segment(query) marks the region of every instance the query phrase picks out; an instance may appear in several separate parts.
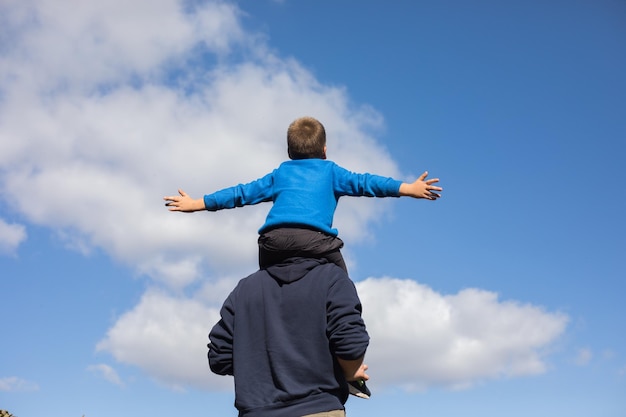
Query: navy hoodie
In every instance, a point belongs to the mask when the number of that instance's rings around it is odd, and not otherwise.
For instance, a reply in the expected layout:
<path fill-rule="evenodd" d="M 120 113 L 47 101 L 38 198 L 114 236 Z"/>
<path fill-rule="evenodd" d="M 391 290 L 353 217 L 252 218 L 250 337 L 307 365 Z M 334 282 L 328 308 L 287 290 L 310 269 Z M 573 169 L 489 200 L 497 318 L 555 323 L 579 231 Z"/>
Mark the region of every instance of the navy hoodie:
<path fill-rule="evenodd" d="M 239 411 L 239 416 L 290 417 L 341 409 L 348 398 L 347 384 L 335 357 L 350 360 L 358 359 L 365 354 L 369 340 L 361 314 L 361 304 L 353 283 L 342 269 L 322 259 L 293 258 L 282 264 L 274 265 L 242 279 L 226 300 L 221 310 L 221 320 L 211 329 L 208 357 L 211 370 L 219 375 L 235 375 L 235 406 Z"/>

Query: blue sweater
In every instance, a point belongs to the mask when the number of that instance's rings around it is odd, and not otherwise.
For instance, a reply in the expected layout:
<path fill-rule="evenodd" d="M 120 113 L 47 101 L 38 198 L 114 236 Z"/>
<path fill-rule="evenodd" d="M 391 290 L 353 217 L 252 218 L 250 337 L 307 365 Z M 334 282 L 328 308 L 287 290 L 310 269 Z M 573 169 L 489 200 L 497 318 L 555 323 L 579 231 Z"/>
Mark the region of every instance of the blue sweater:
<path fill-rule="evenodd" d="M 369 340 L 361 314 L 361 304 L 353 283 L 342 269 L 324 260 L 300 258 L 291 258 L 288 262 L 271 266 L 240 281 L 224 303 L 220 313 L 222 319 L 211 329 L 208 357 L 211 370 L 218 375 L 235 375 L 235 405 L 241 417 L 290 417 L 311 414 L 343 408 L 348 396 L 347 384 L 336 359 L 355 360 L 365 355 Z"/>
<path fill-rule="evenodd" d="M 272 201 L 273 205 L 267 216 L 265 224 L 259 229 L 259 234 L 277 227 L 306 227 L 315 229 L 336 237 L 339 231 L 331 227 L 338 200 L 341 196 L 394 197 L 399 197 L 399 189 L 402 182 L 394 179 L 366 173 L 362 174 L 353 173 L 328 160 L 316 159 L 284 161 L 277 169 L 256 181 L 227 188 L 204 196 L 206 210 L 213 211 Z"/>

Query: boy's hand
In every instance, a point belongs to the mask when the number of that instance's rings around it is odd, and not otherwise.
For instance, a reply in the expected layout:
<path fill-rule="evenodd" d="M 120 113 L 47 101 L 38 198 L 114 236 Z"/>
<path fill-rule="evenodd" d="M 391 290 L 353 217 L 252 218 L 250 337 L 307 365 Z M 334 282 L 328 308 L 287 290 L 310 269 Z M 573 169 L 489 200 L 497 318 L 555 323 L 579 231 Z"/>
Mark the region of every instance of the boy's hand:
<path fill-rule="evenodd" d="M 168 207 L 169 212 L 170 211 L 193 212 L 203 210 L 205 209 L 204 201 L 202 198 L 198 199 L 194 199 L 184 192 L 183 190 L 179 189 L 178 191 L 181 196 L 167 196 L 163 199 L 168 202 L 164 205 Z"/>
<path fill-rule="evenodd" d="M 402 183 L 399 190 L 400 196 L 409 196 L 415 198 L 419 198 L 431 200 L 435 200 L 441 197 L 441 196 L 438 192 L 442 191 L 442 187 L 432 185 L 439 182 L 439 178 L 430 179 L 426 180 L 428 173 L 426 170 L 414 183 Z"/>

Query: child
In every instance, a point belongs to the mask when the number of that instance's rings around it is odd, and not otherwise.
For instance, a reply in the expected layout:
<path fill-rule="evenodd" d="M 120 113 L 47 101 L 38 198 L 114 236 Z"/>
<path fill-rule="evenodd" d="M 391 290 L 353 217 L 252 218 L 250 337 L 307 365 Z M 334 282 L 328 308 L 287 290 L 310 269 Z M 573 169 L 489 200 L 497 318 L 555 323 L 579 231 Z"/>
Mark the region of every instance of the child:
<path fill-rule="evenodd" d="M 439 199 L 442 188 L 434 185 L 439 179 L 426 179 L 428 173 L 424 172 L 414 183 L 406 183 L 379 175 L 353 173 L 326 159 L 326 136 L 324 126 L 317 120 L 311 117 L 303 117 L 292 122 L 287 133 L 289 161 L 283 162 L 277 169 L 263 177 L 247 184 L 242 184 L 209 194 L 200 199 L 194 199 L 179 189 L 180 196 L 163 197 L 170 211 L 192 212 L 203 210 L 214 211 L 271 201 L 273 205 L 269 212 L 265 223 L 259 230 L 259 265 L 261 269 L 291 257 L 302 257 L 325 258 L 347 271 L 346 265 L 340 252 L 343 242 L 338 236 L 338 231 L 331 226 L 339 197 L 344 196 L 392 197 L 407 196 L 432 200 Z"/>

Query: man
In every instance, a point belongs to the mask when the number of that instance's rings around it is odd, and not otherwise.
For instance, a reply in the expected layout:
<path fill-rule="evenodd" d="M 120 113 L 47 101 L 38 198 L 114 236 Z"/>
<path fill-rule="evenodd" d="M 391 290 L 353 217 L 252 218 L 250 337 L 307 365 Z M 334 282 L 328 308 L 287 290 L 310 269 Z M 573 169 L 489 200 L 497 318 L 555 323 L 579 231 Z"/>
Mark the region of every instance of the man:
<path fill-rule="evenodd" d="M 270 266 L 242 279 L 224 303 L 220 313 L 222 319 L 211 329 L 208 357 L 211 370 L 218 375 L 233 375 L 235 384 L 235 405 L 241 417 L 345 416 L 344 405 L 348 397 L 348 381 L 369 380 L 363 360 L 369 340 L 361 314 L 361 305 L 354 285 L 344 270 L 324 259 L 291 258 L 282 263 Z"/>

